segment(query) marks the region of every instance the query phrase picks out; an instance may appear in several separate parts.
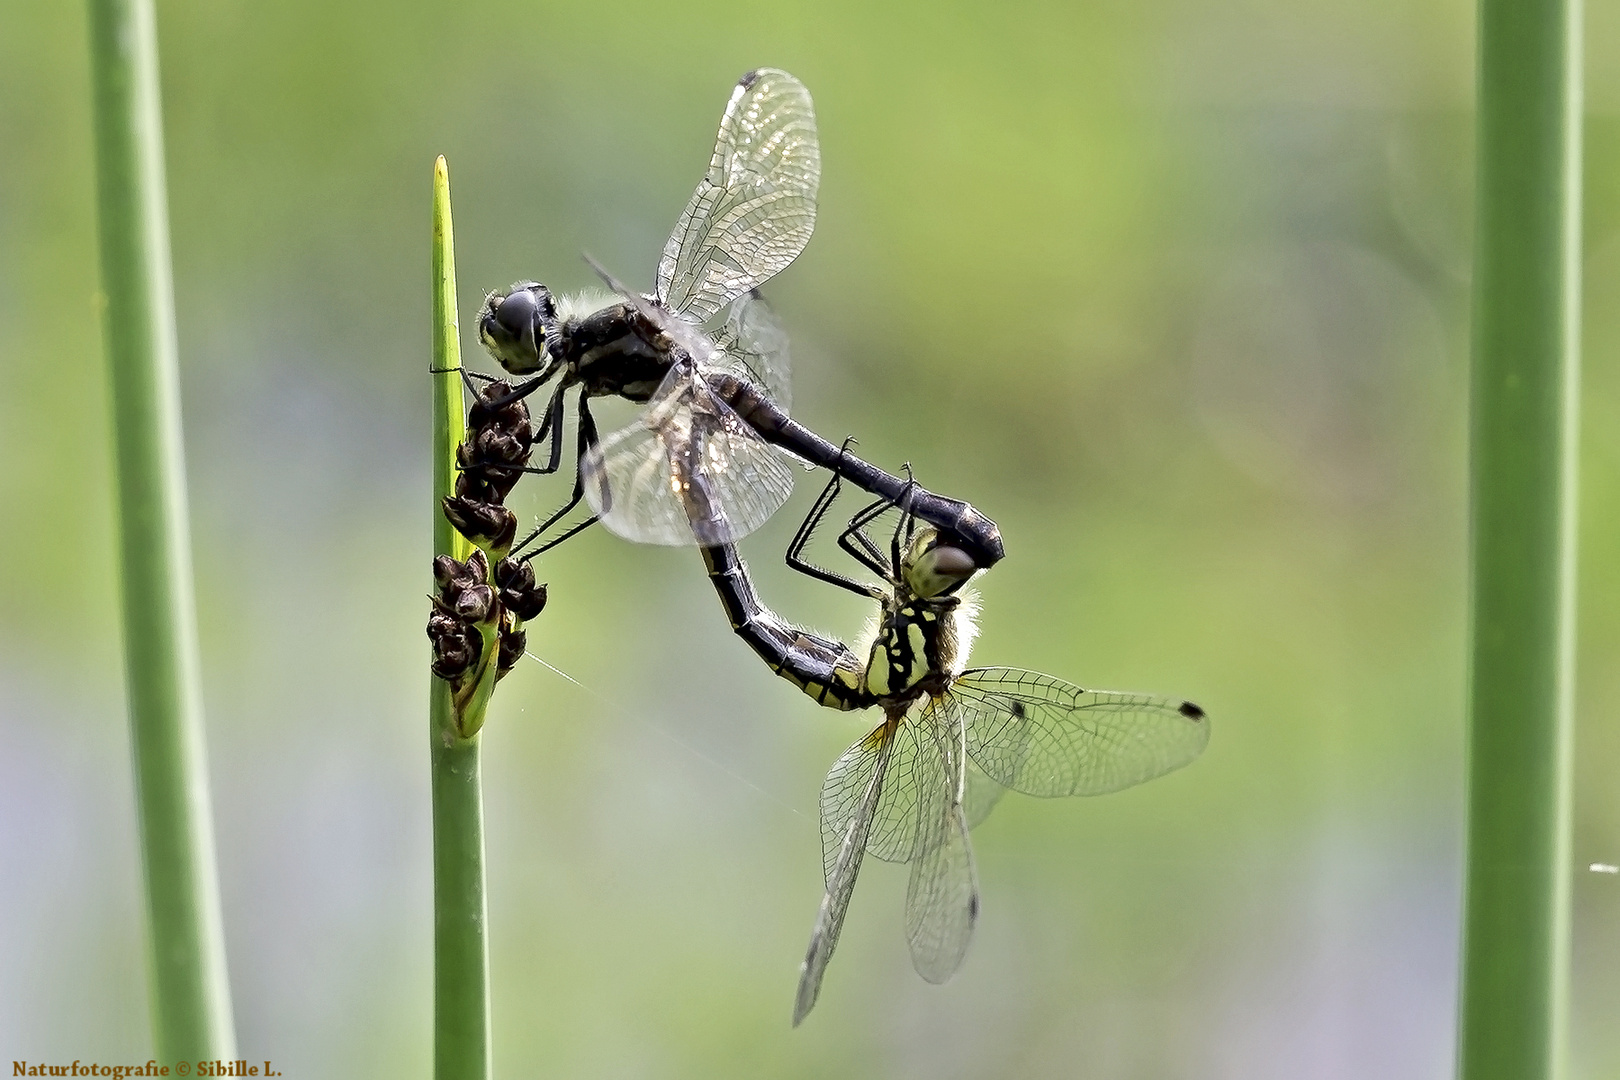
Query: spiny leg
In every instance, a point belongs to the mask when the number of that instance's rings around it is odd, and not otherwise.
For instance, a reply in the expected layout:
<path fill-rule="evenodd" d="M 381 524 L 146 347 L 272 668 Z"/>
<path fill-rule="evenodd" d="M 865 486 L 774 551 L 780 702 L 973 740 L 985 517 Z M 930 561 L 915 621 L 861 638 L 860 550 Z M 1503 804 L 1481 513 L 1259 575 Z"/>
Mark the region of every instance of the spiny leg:
<path fill-rule="evenodd" d="M 834 468 L 831 480 L 819 495 L 789 545 L 786 556 L 787 566 L 796 571 L 866 597 L 874 596 L 873 589 L 848 577 L 814 565 L 803 558 L 803 552 L 814 532 L 829 511 L 841 488 L 841 474 Z M 840 459 L 853 440 L 852 436 L 846 439 L 840 450 Z"/>
<path fill-rule="evenodd" d="M 554 473 L 559 469 L 561 461 L 563 432 L 565 416 L 565 402 L 564 395 L 566 387 L 560 385 L 547 408 L 544 418 L 535 436 L 536 441 L 545 440 L 549 433 L 551 444 L 547 465 L 534 470 L 542 474 Z"/>
<path fill-rule="evenodd" d="M 593 516 L 572 527 L 562 534 L 548 541 L 522 557 L 526 561 L 531 561 L 598 522 L 599 518 Z"/>
<path fill-rule="evenodd" d="M 532 441 L 544 441 L 548 431 L 552 432 L 552 445 L 549 463 L 544 466 L 524 466 L 484 461 L 476 462 L 466 468 L 456 467 L 463 473 L 483 474 L 486 480 L 489 473 L 548 475 L 556 472 L 560 464 L 564 403 L 563 399 L 564 387 L 560 387 L 548 404 L 546 414 Z M 493 377 L 481 376 L 494 382 Z"/>
<path fill-rule="evenodd" d="M 894 582 L 899 568 L 898 558 L 894 557 L 886 563 L 883 551 L 863 532 L 866 526 L 887 511 L 898 504 L 897 500 L 886 498 L 876 499 L 854 515 L 839 538 L 839 544 L 846 552 L 889 582 Z M 908 498 L 903 492 L 902 498 Z"/>
<path fill-rule="evenodd" d="M 902 566 L 901 557 L 901 537 L 903 531 L 908 545 L 913 534 L 913 516 L 910 509 L 913 492 L 917 486 L 909 462 L 905 462 L 904 469 L 907 480 L 895 505 L 899 507 L 901 513 L 891 538 L 891 563 L 897 577 Z"/>
<path fill-rule="evenodd" d="M 478 378 L 490 382 L 496 381 L 494 377 L 459 366 L 443 369 L 429 368 L 429 374 L 460 373 L 465 389 L 476 397 L 476 389 L 473 384 L 473 379 Z"/>
<path fill-rule="evenodd" d="M 587 403 L 588 399 L 582 391 L 578 407 L 579 425 L 576 449 L 576 479 L 570 500 L 528 534 L 512 549 L 515 554 L 525 548 L 576 507 L 583 498 L 584 478 L 580 463 L 590 448 L 599 443 L 597 429 Z M 593 517 L 563 536 L 524 557 L 529 560 L 598 520 Z M 553 442 L 552 470 L 560 466 L 561 419 L 552 430 Z"/>
<path fill-rule="evenodd" d="M 906 462 L 903 467 L 908 482 L 902 493 L 900 504 L 905 523 L 905 543 L 908 548 L 914 538 L 917 520 L 916 516 L 911 510 L 913 493 L 920 487 L 916 483 L 910 462 Z"/>
<path fill-rule="evenodd" d="M 489 408 L 499 408 L 527 397 L 544 384 L 553 376 L 554 372 L 548 371 L 519 383 L 512 391 L 489 403 Z"/>

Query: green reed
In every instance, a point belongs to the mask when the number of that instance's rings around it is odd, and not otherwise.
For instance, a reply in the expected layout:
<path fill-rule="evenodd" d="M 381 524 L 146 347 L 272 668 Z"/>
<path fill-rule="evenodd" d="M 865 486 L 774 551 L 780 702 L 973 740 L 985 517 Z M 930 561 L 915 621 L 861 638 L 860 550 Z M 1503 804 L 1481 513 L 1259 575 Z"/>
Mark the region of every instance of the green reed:
<path fill-rule="evenodd" d="M 491 1073 L 487 923 L 479 736 L 459 737 L 449 682 L 432 677 L 430 693 L 430 735 L 435 923 L 434 1058 L 436 1080 L 487 1080 Z M 473 548 L 440 512 L 440 503 L 454 488 L 456 448 L 466 434 L 461 376 L 451 209 L 447 164 L 442 156 L 435 163 L 433 181 L 432 308 L 433 316 L 433 489 L 434 553 L 465 561 Z"/>
<path fill-rule="evenodd" d="M 1480 0 L 1479 23 L 1478 185 L 1474 295 L 1472 438 L 1472 635 L 1466 886 L 1458 1062 L 1462 1080 L 1539 1080 L 1560 1074 L 1568 972 L 1576 445 L 1579 385 L 1581 0 Z"/>
<path fill-rule="evenodd" d="M 91 0 L 89 7 L 94 132 L 104 329 L 113 421 L 126 677 L 148 916 L 151 1010 L 157 1056 L 167 1061 L 234 1056 L 234 1039 L 210 814 L 188 526 L 154 18 L 150 0 Z"/>

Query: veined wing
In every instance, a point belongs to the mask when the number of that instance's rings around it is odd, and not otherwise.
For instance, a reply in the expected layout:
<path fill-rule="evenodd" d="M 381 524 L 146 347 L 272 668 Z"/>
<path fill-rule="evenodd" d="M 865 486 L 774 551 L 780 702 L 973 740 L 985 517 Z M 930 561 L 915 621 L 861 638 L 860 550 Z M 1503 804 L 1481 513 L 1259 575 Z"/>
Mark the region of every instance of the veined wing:
<path fill-rule="evenodd" d="M 967 753 L 992 781 L 1034 796 L 1096 795 L 1124 789 L 1182 767 L 1198 757 L 1209 740 L 1209 722 L 1201 709 L 1190 702 L 1115 691 L 1088 691 L 1048 675 L 1012 668 L 970 669 L 955 681 L 949 692 L 962 707 Z"/>
<path fill-rule="evenodd" d="M 751 291 L 734 301 L 725 325 L 714 335 L 713 343 L 716 351 L 703 367 L 726 371 L 752 383 L 786 412 L 790 407 L 791 387 L 788 336 L 768 304 L 757 291 Z"/>
<path fill-rule="evenodd" d="M 745 74 L 734 89 L 723 114 L 711 162 L 667 242 L 658 267 L 656 294 L 662 305 L 697 322 L 705 322 L 731 300 L 756 287 L 790 264 L 804 247 L 813 232 L 820 173 L 819 147 L 811 98 L 803 84 L 783 70 L 764 68 Z"/>
<path fill-rule="evenodd" d="M 674 365 L 638 420 L 589 448 L 580 463 L 586 497 L 603 524 L 616 534 L 637 542 L 673 546 L 730 544 L 760 527 L 791 494 L 793 477 L 782 456 L 712 392 L 690 363 Z"/>
<path fill-rule="evenodd" d="M 888 775 L 867 831 L 867 854 L 887 862 L 908 863 L 918 856 L 927 837 L 919 831 L 920 809 L 950 784 L 929 730 L 919 722 L 932 706 L 930 701 L 926 709 L 913 708 L 886 738 L 893 746 Z M 849 749 L 834 765 L 824 783 L 821 798 L 821 827 L 824 849 L 824 873 L 829 881 L 837 864 L 848 821 L 857 810 L 864 787 L 860 770 L 865 760 L 861 749 L 876 736 L 876 732 Z"/>
<path fill-rule="evenodd" d="M 962 965 L 980 907 L 964 805 L 967 787 L 967 758 L 961 710 L 951 698 L 934 699 L 912 724 L 917 731 L 918 756 L 936 773 L 939 780 L 923 792 L 918 802 L 917 857 L 913 860 L 905 907 L 906 932 L 914 967 L 925 980 L 937 984 L 948 981 Z"/>
<path fill-rule="evenodd" d="M 814 1006 L 827 965 L 836 946 L 868 841 L 869 830 L 876 814 L 894 745 L 894 724 L 888 721 L 841 755 L 828 776 L 822 795 L 824 837 L 827 824 L 828 792 L 836 789 L 835 801 L 849 811 L 841 819 L 836 856 L 827 875 L 827 885 L 802 968 L 796 996 L 793 1023 L 796 1027 Z"/>
<path fill-rule="evenodd" d="M 969 830 L 975 828 L 985 820 L 1008 789 L 988 777 L 969 756 L 966 763 L 966 781 L 963 799 L 963 814 Z"/>

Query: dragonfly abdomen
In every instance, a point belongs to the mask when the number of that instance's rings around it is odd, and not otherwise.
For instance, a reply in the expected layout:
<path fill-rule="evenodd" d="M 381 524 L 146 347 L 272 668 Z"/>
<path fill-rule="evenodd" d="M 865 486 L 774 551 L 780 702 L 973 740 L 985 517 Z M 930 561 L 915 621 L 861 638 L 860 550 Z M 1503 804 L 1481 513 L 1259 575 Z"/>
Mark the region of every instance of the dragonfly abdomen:
<path fill-rule="evenodd" d="M 1003 557 L 1004 547 L 997 525 L 967 502 L 938 495 L 875 466 L 832 443 L 794 419 L 751 382 L 728 372 L 704 371 L 710 389 L 769 443 L 786 449 L 810 463 L 836 473 L 867 492 L 899 504 L 903 497 L 911 514 L 951 535 L 954 543 L 968 551 L 979 569 L 988 569 Z"/>
<path fill-rule="evenodd" d="M 864 684 L 862 665 L 857 655 L 842 644 L 785 622 L 759 600 L 744 564 L 730 545 L 700 548 L 710 576 L 732 628 L 775 673 L 795 685 L 822 706 L 843 711 L 863 709 L 874 703 Z"/>

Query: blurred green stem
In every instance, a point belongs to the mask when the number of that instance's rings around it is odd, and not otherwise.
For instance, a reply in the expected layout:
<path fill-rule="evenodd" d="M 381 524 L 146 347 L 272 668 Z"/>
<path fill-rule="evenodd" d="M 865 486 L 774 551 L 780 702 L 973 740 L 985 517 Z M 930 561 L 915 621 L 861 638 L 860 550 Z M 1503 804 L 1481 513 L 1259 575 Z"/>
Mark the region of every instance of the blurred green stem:
<path fill-rule="evenodd" d="M 150 0 L 92 0 L 89 4 L 104 333 L 109 369 L 115 445 L 126 678 L 148 907 L 152 1011 L 156 1056 L 166 1061 L 234 1056 L 234 1040 L 210 815 L 187 516 L 154 19 Z"/>
<path fill-rule="evenodd" d="M 435 921 L 435 1016 L 434 1047 L 436 1080 L 487 1080 L 491 1072 L 487 928 L 479 739 L 458 737 L 449 682 L 432 676 L 430 694 L 430 733 Z M 434 551 L 464 561 L 472 549 L 441 513 L 440 501 L 454 489 L 456 447 L 465 435 L 453 247 L 453 237 L 447 164 L 440 156 L 434 168 L 432 278 L 433 306 L 433 391 Z"/>
<path fill-rule="evenodd" d="M 1578 418 L 1581 20 L 1580 0 L 1482 0 L 1479 11 L 1478 213 L 1474 281 L 1472 440 L 1473 588 L 1466 896 L 1458 1064 L 1462 1080 L 1539 1080 L 1561 1074 L 1569 946 L 1569 838 L 1574 630 L 1576 427 Z"/>

